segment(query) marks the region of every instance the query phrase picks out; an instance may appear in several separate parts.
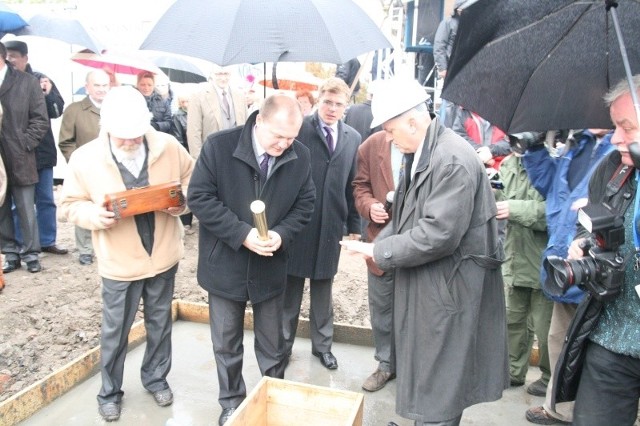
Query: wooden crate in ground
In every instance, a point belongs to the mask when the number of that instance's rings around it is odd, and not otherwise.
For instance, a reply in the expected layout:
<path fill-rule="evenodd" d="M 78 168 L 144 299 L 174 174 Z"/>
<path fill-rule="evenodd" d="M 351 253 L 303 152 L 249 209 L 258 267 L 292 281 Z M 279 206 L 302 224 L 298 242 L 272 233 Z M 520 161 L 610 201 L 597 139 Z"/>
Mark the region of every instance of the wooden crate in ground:
<path fill-rule="evenodd" d="M 251 392 L 228 421 L 226 426 L 289 426 L 299 424 L 307 426 L 361 426 L 363 418 L 363 394 L 355 392 L 334 389 L 285 380 L 263 377 L 259 383 Z"/>

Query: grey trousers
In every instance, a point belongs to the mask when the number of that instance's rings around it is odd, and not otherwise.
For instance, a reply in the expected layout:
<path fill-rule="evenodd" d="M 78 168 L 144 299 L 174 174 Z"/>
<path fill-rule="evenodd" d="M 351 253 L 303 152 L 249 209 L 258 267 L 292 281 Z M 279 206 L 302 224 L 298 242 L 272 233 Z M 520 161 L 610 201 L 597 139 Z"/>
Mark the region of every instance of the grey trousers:
<path fill-rule="evenodd" d="M 331 351 L 333 336 L 333 316 L 332 287 L 333 279 L 319 280 L 310 279 L 310 309 L 309 313 L 310 325 L 310 333 L 312 344 L 312 352 L 327 352 Z M 304 288 L 305 278 L 288 275 L 284 299 L 284 324 L 285 354 L 290 354 L 295 340 Z"/>
<path fill-rule="evenodd" d="M 144 388 L 153 393 L 169 387 L 166 379 L 171 367 L 171 334 L 172 328 L 171 305 L 174 291 L 175 275 L 178 268 L 177 263 L 174 267 L 154 277 L 130 282 L 112 280 L 103 277 L 102 297 L 103 301 L 103 315 L 101 333 L 101 366 L 102 386 L 97 398 L 100 405 L 111 402 L 120 402 L 124 393 L 121 389 L 123 381 L 124 366 L 128 344 L 128 335 L 135 317 L 141 298 L 144 302 L 144 323 L 146 331 L 146 346 L 141 368 L 141 380 Z"/>
<path fill-rule="evenodd" d="M 548 337 L 548 348 L 551 371 L 552 375 L 547 387 L 547 391 L 543 407 L 548 414 L 553 418 L 571 423 L 573 418 L 574 401 L 559 403 L 555 404 L 555 410 L 551 410 L 551 399 L 553 392 L 553 385 L 554 379 L 553 375 L 559 356 L 564 344 L 564 340 L 572 320 L 577 310 L 577 304 L 554 303 Z"/>
<path fill-rule="evenodd" d="M 7 195 L 4 204 L 0 205 L 0 237 L 1 251 L 5 256 L 5 260 L 21 260 L 28 262 L 38 259 L 38 255 L 41 251 L 38 227 L 34 206 L 35 202 L 35 185 L 18 186 L 12 185 L 7 186 Z M 15 204 L 23 240 L 21 247 L 16 240 L 13 218 L 11 209 L 12 203 Z"/>
<path fill-rule="evenodd" d="M 92 231 L 86 229 L 75 225 L 75 239 L 76 247 L 80 255 L 93 255 L 92 236 Z"/>
<path fill-rule="evenodd" d="M 460 423 L 462 417 L 462 413 L 461 415 L 455 418 L 443 421 L 437 422 L 429 422 L 415 421 L 415 426 L 458 426 Z"/>
<path fill-rule="evenodd" d="M 244 321 L 246 303 L 227 299 L 209 293 L 209 309 L 211 337 L 216 364 L 219 386 L 219 395 L 218 400 L 223 409 L 238 407 L 246 396 L 246 387 L 242 374 L 244 347 L 243 349 Z M 282 318 L 283 306 L 283 298 L 281 294 L 265 301 L 252 305 L 254 320 L 254 349 L 259 367 L 262 375 L 277 378 L 284 378 Z"/>
<path fill-rule="evenodd" d="M 380 362 L 378 368 L 383 371 L 388 372 L 395 373 L 395 361 L 393 333 L 393 299 L 394 289 L 392 272 L 385 272 L 382 276 L 378 276 L 368 271 L 368 293 L 370 316 L 375 348 L 375 359 Z"/>

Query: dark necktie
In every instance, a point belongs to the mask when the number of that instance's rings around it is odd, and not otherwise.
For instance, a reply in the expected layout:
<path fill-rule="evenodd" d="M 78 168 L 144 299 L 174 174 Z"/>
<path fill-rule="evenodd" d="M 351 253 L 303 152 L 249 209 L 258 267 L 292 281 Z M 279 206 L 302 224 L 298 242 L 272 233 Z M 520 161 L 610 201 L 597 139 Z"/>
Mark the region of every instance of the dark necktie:
<path fill-rule="evenodd" d="M 404 179 L 405 183 L 405 189 L 408 189 L 411 181 L 411 170 L 414 157 L 414 153 L 410 154 L 406 154 L 403 156 L 401 168 L 400 173 L 400 180 Z"/>
<path fill-rule="evenodd" d="M 334 150 L 334 140 L 332 134 L 332 130 L 330 127 L 326 126 L 325 125 L 324 129 L 326 133 L 326 138 L 329 151 L 330 154 L 332 154 Z"/>
<path fill-rule="evenodd" d="M 265 152 L 262 159 L 260 163 L 261 175 L 264 181 L 266 181 L 268 174 L 268 165 L 270 157 L 266 152 Z"/>
<path fill-rule="evenodd" d="M 226 91 L 222 91 L 222 100 L 223 108 L 225 115 L 227 119 L 230 119 L 230 106 L 226 96 Z"/>

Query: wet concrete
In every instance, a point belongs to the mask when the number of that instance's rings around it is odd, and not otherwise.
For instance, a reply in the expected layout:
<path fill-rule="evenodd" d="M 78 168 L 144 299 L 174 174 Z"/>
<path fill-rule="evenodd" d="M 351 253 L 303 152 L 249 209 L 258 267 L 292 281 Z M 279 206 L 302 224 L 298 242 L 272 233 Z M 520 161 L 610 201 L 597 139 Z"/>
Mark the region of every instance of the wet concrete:
<path fill-rule="evenodd" d="M 208 325 L 186 321 L 176 321 L 173 331 L 173 365 L 168 380 L 174 392 L 175 400 L 172 406 L 161 408 L 156 405 L 151 395 L 141 386 L 139 370 L 144 350 L 144 343 L 129 352 L 125 368 L 123 410 L 119 422 L 109 424 L 116 426 L 187 426 L 216 425 L 221 409 L 217 401 L 217 376 L 213 359 Z M 384 426 L 392 420 L 401 426 L 408 426 L 414 423 L 395 414 L 395 379 L 379 392 L 369 393 L 362 391 L 361 385 L 365 378 L 375 370 L 376 364 L 373 358 L 373 348 L 343 343 L 334 343 L 333 352 L 339 361 L 339 369 L 330 371 L 322 367 L 317 359 L 311 355 L 311 345 L 308 339 L 298 338 L 294 347 L 292 359 L 285 375 L 285 379 L 364 393 L 364 425 Z M 58 425 L 73 426 L 101 425 L 106 424 L 98 414 L 96 396 L 100 386 L 100 375 L 96 374 L 19 424 L 26 426 L 43 426 Z M 464 411 L 462 425 L 503 426 L 531 425 L 524 417 L 525 409 L 542 403 L 544 398 L 529 396 L 523 386 L 506 390 L 501 400 L 491 403 L 479 404 Z M 244 376 L 248 392 L 259 382 L 260 375 L 253 349 L 253 332 L 245 331 Z M 527 384 L 537 379 L 540 373 L 537 368 L 531 367 L 527 379 Z"/>

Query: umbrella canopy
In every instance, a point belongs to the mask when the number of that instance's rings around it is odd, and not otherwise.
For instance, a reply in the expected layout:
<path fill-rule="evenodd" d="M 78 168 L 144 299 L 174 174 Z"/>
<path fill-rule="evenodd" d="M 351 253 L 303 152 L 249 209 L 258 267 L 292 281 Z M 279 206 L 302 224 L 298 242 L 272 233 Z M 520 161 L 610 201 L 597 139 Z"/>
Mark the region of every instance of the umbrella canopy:
<path fill-rule="evenodd" d="M 611 128 L 612 124 L 602 98 L 607 91 L 626 76 L 618 40 L 606 0 L 479 0 L 462 13 L 455 43 L 444 86 L 442 97 L 470 109 L 507 132 L 534 131 L 587 128 Z M 618 0 L 617 14 L 622 36 L 629 41 L 627 54 L 632 72 L 640 72 L 640 0 Z"/>
<path fill-rule="evenodd" d="M 27 22 L 16 12 L 8 6 L 2 2 L 0 2 L 0 33 L 5 33 L 14 31 L 23 27 L 27 25 Z"/>
<path fill-rule="evenodd" d="M 90 52 L 82 51 L 71 56 L 71 60 L 86 66 L 93 68 L 103 69 L 110 73 L 114 73 L 135 75 L 143 71 L 148 71 L 157 74 L 163 74 L 161 69 L 146 59 L 128 54 L 110 53 L 99 54 Z"/>
<path fill-rule="evenodd" d="M 65 42 L 82 46 L 94 52 L 100 53 L 106 46 L 101 42 L 78 20 L 67 16 L 49 13 L 50 14 L 35 14 L 28 22 L 29 25 L 13 33 L 18 36 L 35 36 L 59 40 Z"/>
<path fill-rule="evenodd" d="M 213 68 L 214 64 L 210 62 L 200 59 L 177 54 L 155 51 L 141 50 L 137 52 L 143 57 L 162 69 L 163 72 L 168 76 L 171 81 L 185 83 L 197 83 L 206 81 Z"/>
<path fill-rule="evenodd" d="M 378 49 L 392 47 L 387 39 L 367 14 L 351 0 L 342 0 L 338 2 L 331 0 L 229 0 L 213 2 L 209 0 L 177 0 L 158 21 L 139 48 L 178 53 L 201 58 L 220 65 L 267 62 L 301 62 L 312 61 L 332 63 L 343 63 L 365 52 Z"/>

